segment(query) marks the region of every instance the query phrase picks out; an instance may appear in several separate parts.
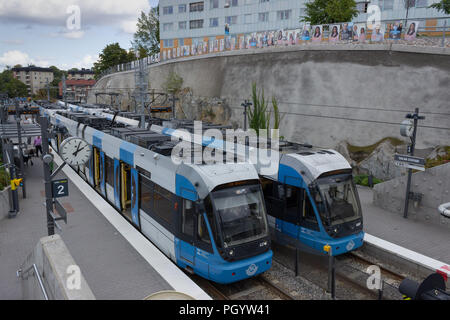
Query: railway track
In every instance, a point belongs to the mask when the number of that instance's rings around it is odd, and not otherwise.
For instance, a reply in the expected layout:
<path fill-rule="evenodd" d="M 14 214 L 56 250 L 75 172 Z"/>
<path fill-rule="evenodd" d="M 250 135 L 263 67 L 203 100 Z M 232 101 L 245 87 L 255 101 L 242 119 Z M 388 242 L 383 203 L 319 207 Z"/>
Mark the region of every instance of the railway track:
<path fill-rule="evenodd" d="M 398 291 L 398 286 L 405 276 L 394 271 L 381 264 L 370 261 L 363 257 L 355 253 L 349 253 L 336 258 L 335 262 L 336 278 L 336 295 L 337 299 L 367 300 L 382 299 L 401 299 L 401 295 Z M 298 266 L 299 272 L 299 276 L 309 281 L 326 292 L 328 291 L 328 261 L 326 256 L 319 256 L 301 252 Z M 284 267 L 292 271 L 295 271 L 295 250 L 292 248 L 280 247 L 275 251 L 274 260 Z M 367 267 L 377 265 L 381 272 L 382 286 L 381 290 L 373 289 L 369 289 L 368 283 L 373 281 Z"/>
<path fill-rule="evenodd" d="M 210 295 L 213 299 L 220 300 L 295 300 L 295 298 L 279 285 L 261 275 L 256 277 L 240 281 L 239 282 L 225 285 L 212 282 L 196 276 L 194 276 L 196 283 Z"/>

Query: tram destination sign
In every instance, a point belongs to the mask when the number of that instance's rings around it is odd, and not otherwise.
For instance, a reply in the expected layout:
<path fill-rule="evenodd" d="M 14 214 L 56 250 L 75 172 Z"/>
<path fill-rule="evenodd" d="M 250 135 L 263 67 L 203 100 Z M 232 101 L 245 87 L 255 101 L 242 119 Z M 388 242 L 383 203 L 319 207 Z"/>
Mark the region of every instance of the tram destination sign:
<path fill-rule="evenodd" d="M 425 171 L 425 160 L 426 159 L 407 155 L 394 154 L 394 163 L 396 166 L 419 170 L 421 171 Z"/>

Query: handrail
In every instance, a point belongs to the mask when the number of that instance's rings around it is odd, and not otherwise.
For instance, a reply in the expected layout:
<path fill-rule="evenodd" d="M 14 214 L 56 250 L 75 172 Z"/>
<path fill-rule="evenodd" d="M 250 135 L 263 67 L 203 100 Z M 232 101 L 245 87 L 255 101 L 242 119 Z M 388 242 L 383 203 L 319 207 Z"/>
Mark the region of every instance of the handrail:
<path fill-rule="evenodd" d="M 24 280 L 24 274 L 26 274 L 32 269 L 33 269 L 38 280 L 39 284 L 39 285 L 44 296 L 45 300 L 49 300 L 48 295 L 44 286 L 38 269 L 36 264 L 32 264 L 29 268 L 24 271 L 22 271 L 22 269 L 17 270 L 17 277 L 19 277 Z"/>
<path fill-rule="evenodd" d="M 438 207 L 438 209 L 442 216 L 447 217 L 445 218 L 450 218 L 450 202 L 442 204 Z"/>

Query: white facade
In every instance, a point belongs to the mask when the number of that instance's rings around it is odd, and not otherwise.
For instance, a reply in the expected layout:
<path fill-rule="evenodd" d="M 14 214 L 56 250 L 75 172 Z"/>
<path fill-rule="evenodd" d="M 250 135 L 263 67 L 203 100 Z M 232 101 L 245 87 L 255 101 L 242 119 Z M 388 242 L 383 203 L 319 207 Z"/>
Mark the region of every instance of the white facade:
<path fill-rule="evenodd" d="M 295 29 L 301 27 L 300 16 L 304 15 L 305 3 L 309 0 L 206 0 L 202 1 L 192 0 L 160 0 L 160 28 L 161 48 L 185 45 L 185 39 L 192 39 L 192 42 L 201 41 L 206 37 L 221 36 L 225 35 L 225 24 L 229 23 L 230 35 L 282 29 Z M 368 19 L 365 11 L 370 4 L 379 5 L 381 10 L 381 20 L 388 20 L 393 19 L 398 20 L 406 18 L 405 0 L 375 0 L 367 2 L 360 0 L 356 0 L 358 9 L 361 13 L 352 21 L 357 22 L 364 22 Z M 409 0 L 414 2 L 415 6 L 409 9 L 408 19 L 446 17 L 443 13 L 426 7 L 439 0 Z M 438 21 L 436 25 L 441 25 L 442 21 Z"/>

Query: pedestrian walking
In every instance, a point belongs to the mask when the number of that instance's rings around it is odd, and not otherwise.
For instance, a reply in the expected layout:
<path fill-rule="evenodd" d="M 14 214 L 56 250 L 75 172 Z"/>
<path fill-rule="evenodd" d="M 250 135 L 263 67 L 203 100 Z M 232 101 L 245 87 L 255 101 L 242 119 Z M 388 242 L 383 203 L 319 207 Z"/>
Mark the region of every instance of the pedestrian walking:
<path fill-rule="evenodd" d="M 36 157 L 39 157 L 39 150 L 42 156 L 42 140 L 41 136 L 39 136 L 34 139 L 34 144 L 36 152 Z"/>

